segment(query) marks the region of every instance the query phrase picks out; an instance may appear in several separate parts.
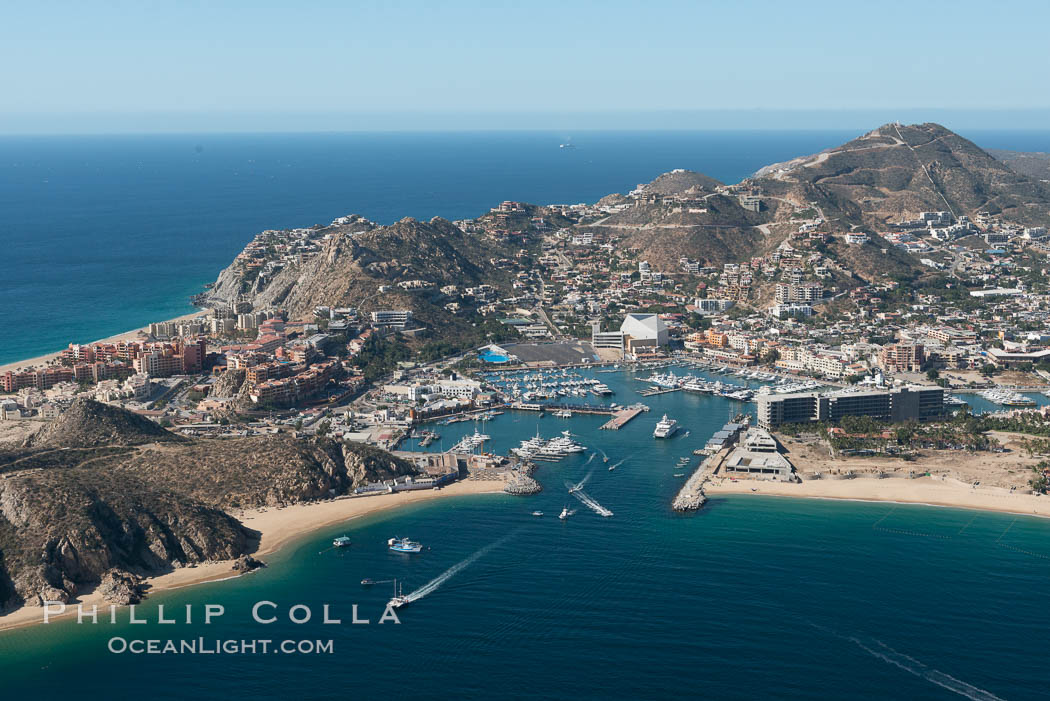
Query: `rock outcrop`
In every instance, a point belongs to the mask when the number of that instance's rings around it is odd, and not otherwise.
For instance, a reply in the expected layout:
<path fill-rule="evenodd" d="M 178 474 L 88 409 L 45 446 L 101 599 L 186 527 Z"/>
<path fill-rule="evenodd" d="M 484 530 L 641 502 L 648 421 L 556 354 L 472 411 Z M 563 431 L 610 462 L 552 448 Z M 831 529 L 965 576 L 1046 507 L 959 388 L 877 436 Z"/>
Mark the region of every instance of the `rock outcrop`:
<path fill-rule="evenodd" d="M 96 591 L 109 603 L 120 605 L 126 605 L 138 603 L 142 599 L 143 591 L 142 578 L 129 572 L 114 568 L 102 574 L 100 583 Z"/>
<path fill-rule="evenodd" d="M 266 566 L 264 562 L 248 555 L 242 555 L 233 563 L 232 568 L 235 572 L 246 573 Z"/>

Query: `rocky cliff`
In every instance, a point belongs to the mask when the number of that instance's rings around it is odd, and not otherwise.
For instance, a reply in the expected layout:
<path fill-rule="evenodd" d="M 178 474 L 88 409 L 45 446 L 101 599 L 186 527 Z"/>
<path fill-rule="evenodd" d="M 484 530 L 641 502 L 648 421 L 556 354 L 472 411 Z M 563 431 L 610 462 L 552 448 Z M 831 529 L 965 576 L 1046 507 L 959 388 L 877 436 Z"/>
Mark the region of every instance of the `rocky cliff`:
<path fill-rule="evenodd" d="M 288 265 L 271 278 L 256 277 L 248 280 L 236 263 L 223 271 L 209 294 L 218 300 L 231 301 L 244 293 L 257 308 L 278 307 L 285 309 L 292 318 L 308 318 L 316 306 L 352 306 L 364 311 L 387 308 L 409 308 L 425 318 L 428 312 L 442 317 L 441 307 L 446 301 L 438 290 L 444 285 L 471 286 L 486 282 L 498 282 L 489 260 L 494 256 L 510 255 L 510 250 L 493 241 L 482 241 L 478 235 L 467 234 L 446 220 L 437 218 L 425 223 L 409 218 L 388 226 L 375 226 L 366 230 L 338 225 L 321 230 L 324 236 L 320 252 L 300 264 Z"/>
<path fill-rule="evenodd" d="M 83 401 L 23 447 L 0 450 L 0 609 L 47 600 L 69 600 L 79 585 L 97 583 L 113 569 L 138 576 L 156 574 L 197 562 L 235 558 L 254 550 L 254 534 L 233 515 L 239 509 L 290 504 L 343 494 L 364 483 L 414 473 L 414 466 L 386 452 L 357 444 L 343 444 L 330 439 L 303 440 L 284 435 L 235 439 L 186 440 L 122 409 Z M 112 589 L 125 591 L 126 577 L 121 573 Z"/>

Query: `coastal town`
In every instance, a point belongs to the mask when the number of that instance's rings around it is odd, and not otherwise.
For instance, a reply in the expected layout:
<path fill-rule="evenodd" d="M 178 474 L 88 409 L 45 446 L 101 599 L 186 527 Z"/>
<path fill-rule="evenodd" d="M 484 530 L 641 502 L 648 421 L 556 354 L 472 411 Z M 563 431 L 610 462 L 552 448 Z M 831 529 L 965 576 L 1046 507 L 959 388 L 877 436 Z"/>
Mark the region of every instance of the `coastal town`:
<path fill-rule="evenodd" d="M 305 438 L 321 436 L 374 446 L 413 460 L 422 476 L 358 485 L 359 494 L 434 487 L 467 475 L 509 478 L 508 492 L 535 491 L 533 455 L 497 454 L 469 436 L 446 448 L 434 426 L 456 421 L 490 420 L 505 412 L 605 414 L 616 428 L 646 409 L 647 396 L 677 391 L 718 396 L 737 403 L 752 428 L 740 434 L 741 445 L 774 440 L 778 457 L 786 452 L 783 430 L 819 432 L 830 451 L 851 442 L 842 454 L 911 463 L 907 473 L 926 474 L 909 440 L 882 438 L 888 428 L 939 424 L 973 414 L 1001 423 L 1034 422 L 1045 433 L 1050 382 L 1050 291 L 1045 280 L 1050 244 L 1046 227 L 1022 224 L 1001 213 L 956 214 L 950 210 L 903 212 L 883 227 L 870 229 L 829 219 L 820 202 L 783 198 L 775 187 L 797 164 L 787 165 L 767 177 L 728 186 L 681 169 L 595 204 L 537 206 L 506 200 L 481 217 L 444 224 L 440 232 L 473 241 L 494 273 L 457 283 L 422 270 L 369 264 L 374 284 L 351 305 L 334 297 L 328 305 L 284 304 L 269 292 L 289 274 L 299 279 L 343 246 L 365 245 L 369 236 L 383 237 L 385 228 L 357 216 L 341 217 L 328 225 L 260 233 L 212 286 L 193 300 L 202 311 L 103 342 L 71 345 L 47 359 L 0 370 L 0 418 L 8 427 L 53 421 L 78 399 L 88 398 L 127 409 L 181 435 L 213 438 L 281 434 Z M 630 230 L 649 229 L 664 217 L 703 216 L 716 207 L 769 218 L 753 227 L 782 239 L 761 255 L 714 265 L 715 253 L 703 259 L 640 246 Z M 836 468 L 804 470 L 785 458 L 775 470 L 712 468 L 704 479 L 799 481 Z M 1008 489 L 1042 492 L 1048 468 L 1036 460 Z M 632 372 L 634 397 L 615 396 L 595 372 Z M 883 270 L 865 264 L 881 259 L 910 262 Z M 415 230 L 428 225 L 407 221 L 394 226 Z"/>

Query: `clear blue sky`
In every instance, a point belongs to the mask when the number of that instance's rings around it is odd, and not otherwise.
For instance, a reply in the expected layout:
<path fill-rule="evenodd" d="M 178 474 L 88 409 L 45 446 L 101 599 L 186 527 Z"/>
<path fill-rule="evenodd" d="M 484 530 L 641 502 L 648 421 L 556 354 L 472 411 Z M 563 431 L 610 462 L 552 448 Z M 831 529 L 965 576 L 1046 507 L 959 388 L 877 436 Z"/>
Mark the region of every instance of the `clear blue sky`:
<path fill-rule="evenodd" d="M 852 126 L 872 115 L 919 114 L 928 109 L 979 116 L 989 110 L 1036 110 L 1040 119 L 1050 113 L 1047 32 L 1050 8 L 1046 2 L 895 1 L 873 2 L 660 1 L 388 2 L 13 2 L 5 0 L 0 17 L 0 132 L 64 131 L 412 128 L 612 126 L 677 127 L 705 119 L 750 125 L 738 115 L 761 109 L 759 121 L 792 123 L 791 110 Z"/>

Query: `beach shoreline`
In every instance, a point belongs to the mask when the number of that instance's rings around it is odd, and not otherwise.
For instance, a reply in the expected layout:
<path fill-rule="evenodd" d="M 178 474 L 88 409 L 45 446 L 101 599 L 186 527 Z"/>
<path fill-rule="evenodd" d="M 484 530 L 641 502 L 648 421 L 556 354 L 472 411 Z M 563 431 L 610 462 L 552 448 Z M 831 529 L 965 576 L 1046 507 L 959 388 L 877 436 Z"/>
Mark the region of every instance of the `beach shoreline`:
<path fill-rule="evenodd" d="M 62 350 L 27 359 L 0 365 L 0 373 L 21 371 L 21 370 L 45 366 L 61 356 Z M 149 325 L 141 327 L 100 339 L 88 342 L 81 345 L 92 345 L 106 343 L 113 343 L 121 341 L 132 341 L 137 340 L 140 334 L 148 331 Z M 199 309 L 195 311 L 174 318 L 152 323 L 176 322 L 190 320 L 206 314 L 205 310 Z"/>
<path fill-rule="evenodd" d="M 484 494 L 503 493 L 504 480 L 465 480 L 437 489 L 401 492 L 371 496 L 342 497 L 328 501 L 297 504 L 280 508 L 264 508 L 245 511 L 238 516 L 244 526 L 260 533 L 258 548 L 249 555 L 259 558 L 272 554 L 324 528 L 409 505 L 439 499 Z M 233 559 L 180 568 L 166 574 L 145 578 L 148 595 L 236 578 L 244 575 L 232 569 Z M 23 606 L 0 617 L 0 632 L 36 625 L 43 624 L 43 608 L 38 606 Z M 92 590 L 87 590 L 69 603 L 64 614 L 50 616 L 57 620 L 75 615 L 79 604 L 89 611 L 95 604 L 103 611 L 111 604 Z"/>
<path fill-rule="evenodd" d="M 728 495 L 750 495 L 910 504 L 996 512 L 1039 517 L 1050 517 L 1050 497 L 1027 494 L 996 487 L 974 487 L 947 477 L 922 477 L 913 479 L 898 477 L 859 477 L 852 479 L 830 479 L 806 480 L 800 483 L 740 479 L 733 481 L 726 479 L 716 480 L 705 485 L 705 491 L 709 496 Z"/>

